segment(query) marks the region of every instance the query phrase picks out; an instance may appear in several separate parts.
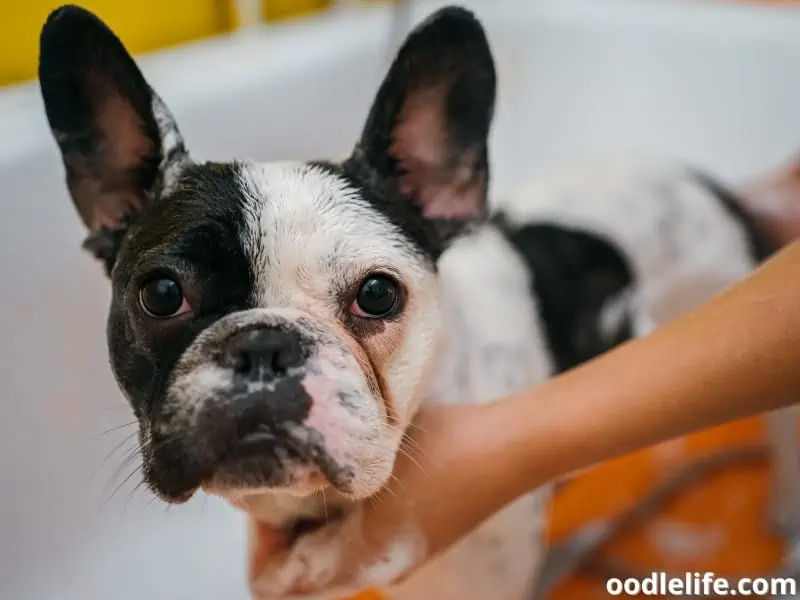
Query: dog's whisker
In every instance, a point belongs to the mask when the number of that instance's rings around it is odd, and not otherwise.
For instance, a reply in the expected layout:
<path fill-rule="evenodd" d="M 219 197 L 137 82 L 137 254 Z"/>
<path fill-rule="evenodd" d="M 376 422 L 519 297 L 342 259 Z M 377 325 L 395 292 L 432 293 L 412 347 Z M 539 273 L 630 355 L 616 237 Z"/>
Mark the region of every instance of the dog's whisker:
<path fill-rule="evenodd" d="M 428 473 L 419 460 L 412 455 L 409 451 L 405 450 L 400 450 L 400 454 L 404 456 L 427 477 Z"/>
<path fill-rule="evenodd" d="M 175 434 L 158 441 L 154 446 L 152 442 L 152 438 L 145 443 L 141 446 L 151 454 L 156 452 L 162 450 L 170 445 L 182 440 L 184 436 L 181 434 Z"/>
<path fill-rule="evenodd" d="M 394 482 L 402 488 L 403 492 L 407 494 L 407 490 L 401 480 L 392 473 L 389 478 L 389 482 Z M 398 495 L 389 485 L 384 488 L 385 491 L 395 497 Z"/>
<path fill-rule="evenodd" d="M 102 466 L 116 453 L 127 443 L 131 441 L 135 437 L 137 432 L 132 432 L 124 437 L 105 457 L 101 462 L 100 466 Z M 136 449 L 138 450 L 138 445 Z"/>
<path fill-rule="evenodd" d="M 428 473 L 421 462 L 428 459 L 424 450 L 419 444 L 419 443 L 410 436 L 406 430 L 402 434 L 402 442 L 398 449 L 398 454 L 399 454 L 407 458 L 427 477 Z M 399 433 L 401 432 L 397 427 L 393 429 Z M 417 452 L 418 456 L 413 455 Z"/>
<path fill-rule="evenodd" d="M 423 427 L 416 422 L 415 421 L 411 421 L 407 426 L 408 429 L 414 429 L 423 433 L 428 433 L 428 430 Z"/>
<path fill-rule="evenodd" d="M 144 485 L 144 481 L 140 480 L 128 493 L 123 508 L 123 515 L 127 514 L 127 512 L 132 502 L 135 495 Z"/>
<path fill-rule="evenodd" d="M 401 449 L 408 452 L 414 452 L 418 453 L 420 458 L 427 458 L 424 448 L 413 438 L 412 438 L 407 432 L 403 434 L 403 438 L 401 446 Z"/>
<path fill-rule="evenodd" d="M 410 446 L 422 451 L 422 447 L 416 439 L 414 439 L 407 429 L 403 430 L 398 427 L 394 425 L 389 425 L 388 428 L 392 431 L 401 435 L 401 443 Z"/>
<path fill-rule="evenodd" d="M 381 496 L 383 495 L 378 494 L 378 495 L 369 496 L 367 499 L 370 503 L 373 508 L 377 506 L 383 505 L 385 503 L 385 499 Z"/>
<path fill-rule="evenodd" d="M 92 438 L 96 438 L 104 436 L 116 431 L 133 426 L 137 425 L 137 421 L 133 421 L 118 425 L 110 428 L 98 433 L 91 436 Z"/>
<path fill-rule="evenodd" d="M 109 487 L 113 485 L 114 481 L 118 479 L 123 471 L 131 465 L 140 455 L 140 448 L 137 444 L 136 446 L 127 451 L 120 463 L 115 469 L 111 476 L 100 497 L 107 495 Z M 141 462 L 136 468 L 139 471 L 142 467 Z"/>
<path fill-rule="evenodd" d="M 141 471 L 141 465 L 137 465 L 131 472 L 128 476 L 126 476 L 123 480 L 114 490 L 109 497 L 105 500 L 105 504 L 109 504 L 116 494 L 136 475 Z"/>

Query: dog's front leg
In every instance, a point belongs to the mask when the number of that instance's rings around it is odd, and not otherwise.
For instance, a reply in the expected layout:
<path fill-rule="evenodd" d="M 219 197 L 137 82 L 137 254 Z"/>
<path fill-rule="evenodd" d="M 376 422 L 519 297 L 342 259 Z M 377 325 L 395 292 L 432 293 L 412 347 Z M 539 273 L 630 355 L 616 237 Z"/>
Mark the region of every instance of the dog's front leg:
<path fill-rule="evenodd" d="M 253 600 L 338 600 L 353 596 L 366 589 L 385 586 L 406 574 L 412 566 L 421 562 L 425 546 L 419 532 L 411 526 L 406 527 L 396 521 L 389 524 L 387 532 L 375 527 L 368 530 L 363 523 L 363 505 L 355 504 L 344 516 L 298 538 L 291 544 L 280 549 L 270 528 L 253 523 L 251 529 L 251 553 L 250 584 Z"/>

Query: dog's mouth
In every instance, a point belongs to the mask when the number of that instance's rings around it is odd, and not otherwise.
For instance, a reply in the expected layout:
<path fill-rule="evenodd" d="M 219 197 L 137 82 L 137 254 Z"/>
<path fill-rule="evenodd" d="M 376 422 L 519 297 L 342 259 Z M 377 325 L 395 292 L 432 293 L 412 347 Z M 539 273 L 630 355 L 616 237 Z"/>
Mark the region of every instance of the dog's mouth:
<path fill-rule="evenodd" d="M 316 431 L 301 425 L 290 424 L 279 428 L 261 426 L 242 438 L 233 450 L 220 460 L 212 476 L 211 486 L 232 479 L 229 486 L 237 486 L 236 479 L 244 479 L 245 487 L 277 487 L 290 488 L 299 486 L 330 485 L 337 489 L 345 488 L 351 477 L 351 471 L 337 463 L 325 449 L 322 436 Z"/>
<path fill-rule="evenodd" d="M 340 464 L 325 450 L 323 438 L 319 432 L 301 425 L 291 424 L 282 426 L 262 425 L 233 442 L 213 460 L 203 467 L 186 462 L 170 469 L 164 469 L 164 473 L 172 473 L 168 483 L 151 471 L 154 491 L 166 501 L 175 504 L 186 503 L 200 489 L 215 493 L 261 488 L 281 489 L 301 495 L 306 495 L 330 486 L 339 492 L 347 495 L 353 476 L 352 469 Z"/>

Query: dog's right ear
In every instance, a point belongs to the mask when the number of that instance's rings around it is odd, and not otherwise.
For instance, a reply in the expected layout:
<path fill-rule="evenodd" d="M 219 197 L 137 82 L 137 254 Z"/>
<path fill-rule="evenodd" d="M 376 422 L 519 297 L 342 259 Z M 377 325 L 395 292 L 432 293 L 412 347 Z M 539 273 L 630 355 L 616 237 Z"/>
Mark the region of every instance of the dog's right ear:
<path fill-rule="evenodd" d="M 62 153 L 68 187 L 78 213 L 90 232 L 84 246 L 105 263 L 107 273 L 111 272 L 126 229 L 144 205 L 157 199 L 165 187 L 171 184 L 180 168 L 189 159 L 182 138 L 168 110 L 147 83 L 133 59 L 113 32 L 93 14 L 76 6 L 64 6 L 51 13 L 42 30 L 40 40 L 39 80 L 49 125 Z"/>

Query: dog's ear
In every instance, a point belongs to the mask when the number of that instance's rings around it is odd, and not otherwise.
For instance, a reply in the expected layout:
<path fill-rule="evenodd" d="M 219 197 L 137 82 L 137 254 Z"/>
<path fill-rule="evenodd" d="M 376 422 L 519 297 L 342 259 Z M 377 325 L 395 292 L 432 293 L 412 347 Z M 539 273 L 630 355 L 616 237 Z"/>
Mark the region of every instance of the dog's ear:
<path fill-rule="evenodd" d="M 68 187 L 78 213 L 90 232 L 84 246 L 105 263 L 106 271 L 110 272 L 126 230 L 142 206 L 158 197 L 188 158 L 182 138 L 168 110 L 147 83 L 133 59 L 113 32 L 93 14 L 77 6 L 64 6 L 51 13 L 42 30 L 40 40 L 39 80 L 48 122 L 62 154 Z"/>
<path fill-rule="evenodd" d="M 457 221 L 481 219 L 487 212 L 488 160 L 488 139 L 494 108 L 496 81 L 494 62 L 483 28 L 473 14 L 461 8 L 449 7 L 437 12 L 415 28 L 405 40 L 379 89 L 354 156 L 366 161 L 380 179 L 420 206 L 426 219 Z"/>

